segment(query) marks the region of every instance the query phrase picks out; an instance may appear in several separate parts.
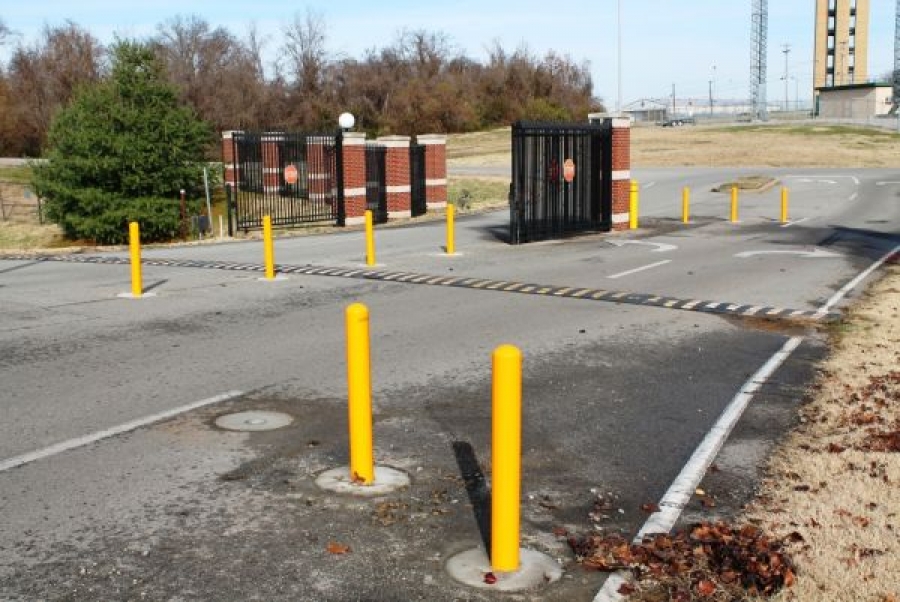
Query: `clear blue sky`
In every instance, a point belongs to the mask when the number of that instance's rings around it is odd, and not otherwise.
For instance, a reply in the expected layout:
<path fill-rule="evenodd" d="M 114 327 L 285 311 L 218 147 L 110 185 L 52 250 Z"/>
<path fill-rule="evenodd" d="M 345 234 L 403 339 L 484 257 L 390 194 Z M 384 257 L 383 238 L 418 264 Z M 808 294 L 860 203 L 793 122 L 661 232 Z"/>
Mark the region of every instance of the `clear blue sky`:
<path fill-rule="evenodd" d="M 495 39 L 510 51 L 524 42 L 536 54 L 551 49 L 591 63 L 596 94 L 613 109 L 617 95 L 617 0 L 547 0 L 457 1 L 444 3 L 403 0 L 368 1 L 350 0 L 305 3 L 265 0 L 226 1 L 156 0 L 129 3 L 118 0 L 5 0 L 0 16 L 19 35 L 18 42 L 31 43 L 45 24 L 58 25 L 68 18 L 86 28 L 106 44 L 114 35 L 140 37 L 154 33 L 157 24 L 179 14 L 200 16 L 214 26 L 221 25 L 242 36 L 252 21 L 268 39 L 266 58 L 277 57 L 283 25 L 310 8 L 323 16 L 328 28 L 327 46 L 331 52 L 360 57 L 366 49 L 390 44 L 402 28 L 442 31 L 471 58 L 482 59 L 485 47 Z M 697 0 L 688 3 L 669 0 L 622 0 L 623 94 L 624 104 L 638 99 L 669 96 L 674 83 L 678 97 L 706 97 L 713 79 L 716 98 L 746 98 L 748 94 L 751 26 L 751 0 Z M 776 0 L 769 3 L 769 31 L 768 94 L 771 101 L 784 99 L 784 44 L 790 44 L 789 69 L 792 78 L 788 93 L 792 102 L 798 90 L 802 100 L 811 95 L 814 0 Z M 892 69 L 895 0 L 871 0 L 869 77 L 879 77 Z M 0 58 L 8 59 L 10 47 L 0 50 Z"/>

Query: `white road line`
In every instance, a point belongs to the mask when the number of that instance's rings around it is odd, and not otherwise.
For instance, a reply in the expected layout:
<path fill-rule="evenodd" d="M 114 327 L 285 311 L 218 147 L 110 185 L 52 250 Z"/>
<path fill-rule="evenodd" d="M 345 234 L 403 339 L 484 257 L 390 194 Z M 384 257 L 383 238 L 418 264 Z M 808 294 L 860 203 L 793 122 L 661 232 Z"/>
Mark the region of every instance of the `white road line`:
<path fill-rule="evenodd" d="M 660 511 L 651 515 L 634 538 L 636 544 L 645 536 L 654 533 L 668 533 L 673 528 L 706 472 L 755 394 L 802 343 L 804 337 L 792 337 L 754 374 L 745 383 L 720 416 L 659 502 Z M 899 244 L 846 285 L 818 310 L 816 317 L 824 316 L 833 306 L 858 284 L 900 250 Z M 630 579 L 630 573 L 620 571 L 610 575 L 592 602 L 621 602 L 624 598 L 617 590 Z"/>
<path fill-rule="evenodd" d="M 645 190 L 654 187 L 656 184 L 656 182 L 648 182 L 650 183 L 646 183 L 643 187 Z"/>
<path fill-rule="evenodd" d="M 887 261 L 892 256 L 900 251 L 900 245 L 899 245 L 883 256 L 870 267 L 848 283 L 830 298 L 816 313 L 814 318 L 819 319 L 825 315 L 852 290 L 863 280 Z"/>
<path fill-rule="evenodd" d="M 780 226 L 782 228 L 787 228 L 792 226 L 793 225 L 797 224 L 802 223 L 811 219 L 813 219 L 809 217 L 805 217 L 798 220 L 790 221 Z"/>
<path fill-rule="evenodd" d="M 860 184 L 859 178 L 855 176 L 849 175 L 821 174 L 792 174 L 783 176 L 784 179 L 793 178 L 848 178 L 852 180 L 856 186 Z"/>
<path fill-rule="evenodd" d="M 17 456 L 0 462 L 0 473 L 26 464 L 118 435 L 167 419 L 192 410 L 230 400 L 243 395 L 242 391 L 230 391 L 225 393 L 122 424 L 111 428 L 57 443 L 42 449 Z"/>
<path fill-rule="evenodd" d="M 848 200 L 851 202 L 855 201 L 858 198 L 859 194 L 857 193 L 853 193 L 849 198 Z"/>
<path fill-rule="evenodd" d="M 665 265 L 671 262 L 673 260 L 665 260 L 647 265 L 631 270 L 608 276 L 606 277 L 609 279 L 616 279 L 637 273 L 648 270 Z"/>

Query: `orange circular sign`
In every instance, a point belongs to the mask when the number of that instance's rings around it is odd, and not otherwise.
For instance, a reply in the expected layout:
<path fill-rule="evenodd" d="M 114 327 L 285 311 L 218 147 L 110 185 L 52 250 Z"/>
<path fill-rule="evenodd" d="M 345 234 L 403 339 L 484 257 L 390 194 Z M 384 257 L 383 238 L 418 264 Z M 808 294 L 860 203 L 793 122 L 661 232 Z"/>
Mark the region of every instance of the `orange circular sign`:
<path fill-rule="evenodd" d="M 576 171 L 575 165 L 572 159 L 567 159 L 564 163 L 563 175 L 566 182 L 571 183 L 574 179 Z"/>
<path fill-rule="evenodd" d="M 295 165 L 287 165 L 284 170 L 284 179 L 286 183 L 292 185 L 297 183 L 298 177 L 298 171 Z"/>

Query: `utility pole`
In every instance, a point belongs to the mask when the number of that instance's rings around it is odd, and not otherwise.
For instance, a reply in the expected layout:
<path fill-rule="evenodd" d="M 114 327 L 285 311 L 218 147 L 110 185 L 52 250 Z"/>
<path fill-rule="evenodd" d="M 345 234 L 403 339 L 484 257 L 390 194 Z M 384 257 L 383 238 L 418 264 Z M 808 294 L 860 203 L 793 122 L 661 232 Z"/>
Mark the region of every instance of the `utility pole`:
<path fill-rule="evenodd" d="M 788 59 L 791 48 L 790 44 L 784 44 L 782 52 L 784 53 L 785 57 L 785 69 L 783 78 L 785 83 L 785 94 L 784 109 L 786 113 L 789 109 L 789 59 Z"/>
<path fill-rule="evenodd" d="M 675 83 L 673 83 L 672 86 L 672 117 L 675 118 L 676 116 L 676 100 Z"/>
<path fill-rule="evenodd" d="M 616 109 L 617 115 L 621 115 L 622 107 L 622 17 L 621 0 L 617 0 L 617 5 L 617 104 Z"/>

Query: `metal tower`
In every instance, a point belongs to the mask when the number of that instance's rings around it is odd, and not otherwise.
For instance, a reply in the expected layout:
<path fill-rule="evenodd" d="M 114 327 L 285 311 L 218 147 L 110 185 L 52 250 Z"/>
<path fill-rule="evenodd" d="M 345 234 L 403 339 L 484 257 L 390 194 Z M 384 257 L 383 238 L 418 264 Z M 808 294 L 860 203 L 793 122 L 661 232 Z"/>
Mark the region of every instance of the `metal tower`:
<path fill-rule="evenodd" d="M 767 85 L 766 76 L 767 54 L 768 20 L 768 0 L 752 0 L 752 41 L 750 99 L 754 119 L 767 120 L 766 89 Z"/>
<path fill-rule="evenodd" d="M 891 110 L 891 114 L 897 114 L 900 109 L 900 0 L 897 0 L 897 4 L 895 18 L 895 34 L 894 51 L 895 53 L 892 77 L 893 89 L 893 105 Z"/>

